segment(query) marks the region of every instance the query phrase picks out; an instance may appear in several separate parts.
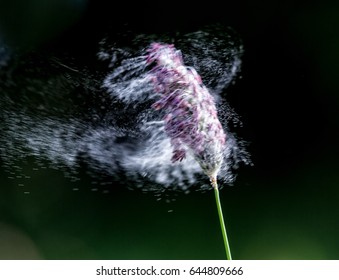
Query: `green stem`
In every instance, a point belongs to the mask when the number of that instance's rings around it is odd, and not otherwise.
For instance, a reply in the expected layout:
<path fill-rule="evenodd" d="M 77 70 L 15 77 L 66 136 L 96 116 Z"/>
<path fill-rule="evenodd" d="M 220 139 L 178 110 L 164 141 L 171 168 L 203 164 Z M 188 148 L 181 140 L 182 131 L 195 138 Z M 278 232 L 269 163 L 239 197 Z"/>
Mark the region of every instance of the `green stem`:
<path fill-rule="evenodd" d="M 226 229 L 223 216 L 222 208 L 221 206 L 219 192 L 216 180 L 214 181 L 212 181 L 212 186 L 213 185 L 216 202 L 219 218 L 222 234 L 224 243 L 227 260 L 232 260 L 231 253 L 228 240 Z"/>

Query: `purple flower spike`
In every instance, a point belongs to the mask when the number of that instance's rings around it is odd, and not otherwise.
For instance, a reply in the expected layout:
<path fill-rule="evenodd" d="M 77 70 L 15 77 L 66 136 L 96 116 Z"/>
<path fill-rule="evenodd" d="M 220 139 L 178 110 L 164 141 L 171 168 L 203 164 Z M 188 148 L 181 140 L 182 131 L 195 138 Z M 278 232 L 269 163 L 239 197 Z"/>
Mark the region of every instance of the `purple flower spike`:
<path fill-rule="evenodd" d="M 187 152 L 191 152 L 205 173 L 210 178 L 212 183 L 215 181 L 223 161 L 223 152 L 225 147 L 226 135 L 218 118 L 214 99 L 202 82 L 201 78 L 193 68 L 185 66 L 180 51 L 176 50 L 173 45 L 157 43 L 153 43 L 147 51 L 146 64 L 153 67 L 149 73 L 155 92 L 161 96 L 152 106 L 155 110 L 165 109 L 165 131 L 170 138 L 173 150 L 172 162 L 181 161 L 185 158 Z"/>

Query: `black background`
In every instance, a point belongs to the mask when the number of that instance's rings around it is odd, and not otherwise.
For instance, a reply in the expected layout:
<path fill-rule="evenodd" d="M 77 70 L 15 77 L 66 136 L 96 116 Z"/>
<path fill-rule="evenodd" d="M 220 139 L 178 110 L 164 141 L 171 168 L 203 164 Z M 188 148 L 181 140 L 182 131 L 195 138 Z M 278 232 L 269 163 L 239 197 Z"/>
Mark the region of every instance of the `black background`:
<path fill-rule="evenodd" d="M 235 130 L 238 135 L 250 143 L 248 149 L 254 165 L 240 167 L 235 185 L 223 189 L 222 195 L 234 258 L 239 259 L 338 259 L 339 244 L 337 238 L 339 232 L 338 215 L 339 184 L 338 162 L 338 102 L 339 22 L 339 4 L 328 1 L 315 2 L 283 1 L 228 1 L 195 3 L 157 2 L 70 1 L 51 2 L 53 9 L 44 7 L 41 1 L 18 1 L 1 2 L 1 27 L 5 38 L 11 47 L 22 53 L 37 50 L 45 52 L 67 51 L 80 63 L 95 65 L 94 55 L 99 41 L 108 33 L 112 36 L 128 27 L 135 32 L 155 34 L 195 31 L 207 24 L 221 23 L 233 28 L 243 40 L 244 52 L 240 77 L 224 93 L 228 102 L 240 116 L 244 126 Z M 68 191 L 70 182 L 57 172 L 47 171 L 32 181 L 32 189 L 39 195 L 35 200 L 27 201 L 23 198 L 13 198 L 16 194 L 3 173 L 2 202 L 9 199 L 22 206 L 4 205 L 4 222 L 21 230 L 32 240 L 40 253 L 16 255 L 3 254 L 3 258 L 38 258 L 193 259 L 214 259 L 223 258 L 217 219 L 211 194 L 192 193 L 188 195 L 176 193 L 176 202 L 160 203 L 151 195 L 125 190 L 122 182 L 107 195 L 94 195 L 88 191 L 77 193 Z M 84 191 L 91 184 L 84 176 L 81 187 Z M 41 188 L 52 174 L 56 180 Z M 31 208 L 34 203 L 35 213 L 22 213 Z M 55 191 L 62 202 L 54 201 Z M 166 213 L 169 208 L 174 213 Z"/>

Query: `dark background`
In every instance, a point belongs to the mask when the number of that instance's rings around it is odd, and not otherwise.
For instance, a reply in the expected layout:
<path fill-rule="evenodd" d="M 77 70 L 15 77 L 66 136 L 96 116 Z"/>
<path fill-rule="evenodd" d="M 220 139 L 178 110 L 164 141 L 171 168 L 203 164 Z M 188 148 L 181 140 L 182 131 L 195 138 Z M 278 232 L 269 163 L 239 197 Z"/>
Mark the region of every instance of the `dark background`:
<path fill-rule="evenodd" d="M 222 189 L 221 194 L 231 247 L 234 259 L 339 259 L 339 208 L 338 136 L 339 120 L 338 110 L 339 94 L 338 74 L 339 50 L 339 3 L 327 1 L 316 2 L 284 1 L 227 1 L 185 5 L 174 2 L 123 2 L 115 5 L 112 1 L 71 1 L 16 0 L 0 2 L 0 30 L 9 46 L 19 53 L 32 51 L 55 52 L 67 51 L 80 63 L 93 64 L 98 42 L 105 34 L 119 32 L 127 25 L 136 32 L 155 34 L 195 31 L 207 24 L 222 23 L 235 29 L 242 38 L 245 52 L 242 61 L 241 79 L 224 91 L 228 102 L 240 116 L 243 126 L 235 132 L 249 143 L 248 149 L 254 165 L 240 167 L 236 183 Z M 48 169 L 39 171 L 25 184 L 31 192 L 30 197 L 18 191 L 5 172 L 0 172 L 0 257 L 4 259 L 18 258 L 71 259 L 224 259 L 221 236 L 212 192 L 171 193 L 159 202 L 153 194 L 126 188 L 123 182 L 115 182 L 106 187 L 106 192 L 91 193 L 91 180 L 84 173 L 79 182 L 71 182 L 60 172 Z"/>

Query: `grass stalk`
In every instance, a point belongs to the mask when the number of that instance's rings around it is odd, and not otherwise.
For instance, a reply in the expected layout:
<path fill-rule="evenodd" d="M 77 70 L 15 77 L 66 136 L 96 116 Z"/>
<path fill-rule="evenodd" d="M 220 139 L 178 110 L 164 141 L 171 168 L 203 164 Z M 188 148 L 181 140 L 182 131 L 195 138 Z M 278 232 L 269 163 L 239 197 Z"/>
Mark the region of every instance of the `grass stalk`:
<path fill-rule="evenodd" d="M 231 252 L 228 239 L 227 234 L 226 228 L 223 215 L 219 192 L 218 186 L 216 178 L 211 178 L 211 181 L 214 191 L 216 203 L 221 229 L 222 234 L 223 238 L 226 256 L 227 260 L 232 260 Z"/>

